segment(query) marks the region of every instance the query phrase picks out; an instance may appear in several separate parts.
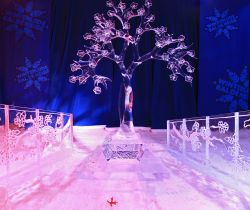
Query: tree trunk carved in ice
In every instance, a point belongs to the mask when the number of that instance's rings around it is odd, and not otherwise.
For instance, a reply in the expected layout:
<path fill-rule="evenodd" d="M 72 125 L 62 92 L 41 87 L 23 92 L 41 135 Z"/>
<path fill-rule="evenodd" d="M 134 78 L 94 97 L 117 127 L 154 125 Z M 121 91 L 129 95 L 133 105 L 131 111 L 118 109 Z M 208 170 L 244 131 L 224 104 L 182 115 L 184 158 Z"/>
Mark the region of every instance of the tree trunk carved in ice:
<path fill-rule="evenodd" d="M 121 86 L 120 101 L 119 105 L 120 111 L 120 131 L 124 132 L 125 133 L 134 133 L 133 114 L 132 115 L 133 107 L 133 92 L 131 82 L 132 81 L 128 80 L 126 82 L 125 80 Z"/>

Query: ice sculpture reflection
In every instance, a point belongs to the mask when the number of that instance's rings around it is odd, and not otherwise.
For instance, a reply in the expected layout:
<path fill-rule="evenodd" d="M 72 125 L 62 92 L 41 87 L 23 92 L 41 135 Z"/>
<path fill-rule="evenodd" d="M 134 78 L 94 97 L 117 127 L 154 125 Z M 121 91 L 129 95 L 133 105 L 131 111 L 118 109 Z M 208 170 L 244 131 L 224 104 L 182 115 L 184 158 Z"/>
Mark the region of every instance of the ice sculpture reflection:
<path fill-rule="evenodd" d="M 98 13 L 93 16 L 96 24 L 92 29 L 92 32 L 84 34 L 84 39 L 89 41 L 89 45 L 85 45 L 83 50 L 78 50 L 77 56 L 80 58 L 71 65 L 71 71 L 80 73 L 76 75 L 70 76 L 69 81 L 73 83 L 85 84 L 88 79 L 92 78 L 94 82 L 94 93 L 99 95 L 102 91 L 100 84 L 107 88 L 107 83 L 112 79 L 96 74 L 95 69 L 99 62 L 105 58 L 114 61 L 118 66 L 123 78 L 123 82 L 120 95 L 124 96 L 121 100 L 124 105 L 120 119 L 121 124 L 120 129 L 123 130 L 125 129 L 133 133 L 134 129 L 132 116 L 133 94 L 131 83 L 132 76 L 137 67 L 144 62 L 153 59 L 162 61 L 166 63 L 166 68 L 172 72 L 170 79 L 175 82 L 179 76 L 183 76 L 186 82 L 192 83 L 193 77 L 190 75 L 194 72 L 194 68 L 186 59 L 190 57 L 195 58 L 195 53 L 184 42 L 186 36 L 180 35 L 177 39 L 167 32 L 167 28 L 163 26 L 159 27 L 153 27 L 152 24 L 155 19 L 155 15 L 151 14 L 152 0 L 145 0 L 144 5 L 140 6 L 134 2 L 129 5 L 121 1 L 117 4 L 110 0 L 105 3 L 109 9 L 107 13 L 107 17 L 103 14 Z M 149 52 L 141 55 L 139 51 L 139 43 L 143 34 L 152 31 L 155 35 L 155 47 Z M 124 61 L 126 52 L 129 46 L 133 48 L 133 57 L 131 63 L 126 66 Z M 140 23 L 133 35 L 130 29 L 130 22 L 132 19 L 140 17 Z M 119 54 L 116 53 L 113 44 L 113 40 L 119 38 L 123 41 L 123 46 Z"/>

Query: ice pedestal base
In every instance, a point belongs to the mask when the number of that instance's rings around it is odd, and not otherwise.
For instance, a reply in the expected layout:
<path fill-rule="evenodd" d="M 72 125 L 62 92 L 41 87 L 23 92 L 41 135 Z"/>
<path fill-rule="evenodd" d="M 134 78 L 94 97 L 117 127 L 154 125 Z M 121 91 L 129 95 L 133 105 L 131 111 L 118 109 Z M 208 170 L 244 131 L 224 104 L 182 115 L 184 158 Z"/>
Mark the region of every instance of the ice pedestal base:
<path fill-rule="evenodd" d="M 125 136 L 120 133 L 118 131 L 116 134 L 108 136 L 105 140 L 103 144 L 103 153 L 107 161 L 111 159 L 135 159 L 139 160 L 142 158 L 143 154 L 143 145 L 141 141 L 140 135 L 136 133 L 131 134 L 133 135 Z"/>

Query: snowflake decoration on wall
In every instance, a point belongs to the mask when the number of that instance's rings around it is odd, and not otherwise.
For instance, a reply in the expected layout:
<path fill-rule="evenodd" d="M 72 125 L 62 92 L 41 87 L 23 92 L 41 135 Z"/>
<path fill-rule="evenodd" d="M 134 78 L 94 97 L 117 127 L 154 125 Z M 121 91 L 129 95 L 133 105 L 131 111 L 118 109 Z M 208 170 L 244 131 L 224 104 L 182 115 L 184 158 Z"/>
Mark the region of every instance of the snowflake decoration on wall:
<path fill-rule="evenodd" d="M 221 13 L 216 9 L 214 9 L 214 16 L 210 16 L 205 19 L 207 19 L 211 22 L 206 26 L 206 30 L 210 32 L 216 32 L 215 35 L 215 37 L 217 37 L 222 34 L 229 39 L 230 39 L 230 31 L 238 29 L 235 25 L 237 22 L 238 17 L 233 15 L 228 15 L 228 10 L 226 10 Z"/>
<path fill-rule="evenodd" d="M 249 85 L 248 76 L 248 70 L 245 66 L 239 75 L 236 73 L 229 70 L 228 71 L 227 70 L 229 79 L 228 80 L 220 79 L 216 83 L 215 81 L 216 89 L 217 90 L 225 94 L 218 99 L 218 101 L 225 103 L 229 103 L 229 112 L 233 112 L 239 109 L 243 110 L 247 110 L 248 108 L 248 89 Z"/>
<path fill-rule="evenodd" d="M 17 79 L 18 83 L 23 83 L 25 84 L 24 89 L 25 89 L 29 88 L 33 86 L 38 90 L 40 91 L 41 89 L 41 82 L 45 82 L 49 80 L 48 77 L 48 75 L 49 71 L 47 66 L 41 66 L 41 60 L 39 60 L 33 63 L 27 58 L 25 58 L 25 66 L 21 66 L 16 68 L 21 72 L 17 75 Z"/>
<path fill-rule="evenodd" d="M 40 17 L 41 16 L 47 12 L 40 10 L 34 10 L 33 7 L 33 2 L 31 1 L 24 6 L 20 5 L 22 4 L 16 3 L 14 4 L 15 8 L 15 11 L 7 11 L 4 15 L 3 20 L 9 24 L 5 29 L 8 31 L 15 31 L 16 35 L 16 40 L 18 40 L 24 35 L 31 38 L 35 41 L 35 35 L 33 31 L 35 30 L 39 31 L 43 31 L 47 26 L 45 21 L 41 20 Z"/>

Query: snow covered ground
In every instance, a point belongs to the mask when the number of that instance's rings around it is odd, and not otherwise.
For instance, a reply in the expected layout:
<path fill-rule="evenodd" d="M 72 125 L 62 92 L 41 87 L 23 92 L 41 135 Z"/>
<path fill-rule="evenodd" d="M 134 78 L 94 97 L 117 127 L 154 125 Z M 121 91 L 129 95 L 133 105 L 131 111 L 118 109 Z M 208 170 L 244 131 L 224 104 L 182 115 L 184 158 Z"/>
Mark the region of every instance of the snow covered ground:
<path fill-rule="evenodd" d="M 192 167 L 183 163 L 176 157 L 168 152 L 166 145 L 166 131 L 162 132 L 151 132 L 148 130 L 139 130 L 140 134 L 144 143 L 145 152 L 140 162 L 136 160 L 111 160 L 107 162 L 102 152 L 102 144 L 105 138 L 111 131 L 103 129 L 102 127 L 89 129 L 76 127 L 74 129 L 74 141 L 73 150 L 66 149 L 58 151 L 43 158 L 39 165 L 32 164 L 17 173 L 13 173 L 8 177 L 0 177 L 0 209 L 25 210 L 104 210 L 108 209 L 125 210 L 228 210 L 246 210 L 250 209 L 250 197 L 234 189 L 223 185 L 214 179 L 196 170 Z M 111 201 L 112 196 L 117 203 L 111 206 L 107 201 Z M 41 178 L 38 174 L 42 174 Z"/>

